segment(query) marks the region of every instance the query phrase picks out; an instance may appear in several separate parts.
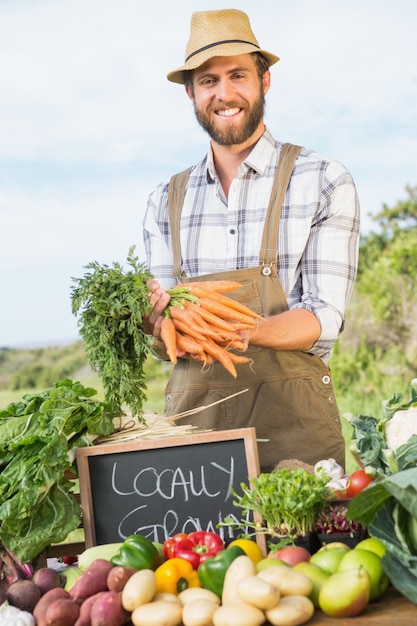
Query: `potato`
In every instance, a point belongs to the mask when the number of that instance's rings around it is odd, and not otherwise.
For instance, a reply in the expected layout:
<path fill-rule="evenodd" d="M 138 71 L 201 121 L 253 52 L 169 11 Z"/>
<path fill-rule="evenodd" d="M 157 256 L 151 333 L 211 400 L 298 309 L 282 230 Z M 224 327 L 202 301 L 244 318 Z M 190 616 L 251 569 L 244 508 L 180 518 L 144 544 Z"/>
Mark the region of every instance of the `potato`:
<path fill-rule="evenodd" d="M 74 626 L 91 626 L 91 613 L 93 605 L 95 602 L 101 595 L 106 593 L 106 591 L 102 591 L 97 593 L 83 601 L 80 606 L 80 610 L 79 615 L 76 622 Z"/>
<path fill-rule="evenodd" d="M 179 596 L 173 593 L 165 592 L 156 592 L 152 599 L 152 602 L 159 601 L 157 600 L 162 600 L 174 602 L 181 604 L 180 599 L 179 601 Z"/>
<path fill-rule="evenodd" d="M 265 615 L 263 611 L 249 604 L 241 602 L 234 602 L 218 607 L 213 616 L 213 622 L 214 626 L 260 626 L 265 623 Z"/>
<path fill-rule="evenodd" d="M 62 583 L 62 579 L 59 573 L 55 570 L 51 568 L 47 567 L 42 567 L 34 572 L 32 580 L 40 589 L 41 595 L 54 588 L 63 586 Z"/>
<path fill-rule="evenodd" d="M 270 583 L 279 589 L 281 596 L 298 595 L 309 596 L 313 589 L 313 584 L 310 578 L 300 572 L 296 571 L 289 567 L 278 565 L 269 567 L 257 573 L 258 577 Z"/>
<path fill-rule="evenodd" d="M 78 603 L 73 598 L 62 598 L 54 601 L 47 609 L 45 615 L 45 621 L 48 626 L 74 626 L 75 623 L 79 615 L 80 608 Z"/>
<path fill-rule="evenodd" d="M 122 626 L 127 620 L 130 614 L 122 607 L 121 592 L 108 591 L 101 594 L 92 605 L 91 614 L 91 626 Z"/>
<path fill-rule="evenodd" d="M 279 589 L 266 580 L 264 580 L 256 575 L 252 576 L 248 576 L 240 580 L 237 584 L 237 591 L 242 601 L 249 603 L 261 609 L 269 609 L 275 606 L 278 602 L 280 598 L 280 593 Z"/>
<path fill-rule="evenodd" d="M 182 607 L 180 603 L 176 603 L 169 601 L 162 601 L 144 603 L 137 607 L 131 614 L 131 620 L 134 626 L 179 626 L 182 622 Z"/>
<path fill-rule="evenodd" d="M 213 616 L 219 606 L 218 602 L 209 599 L 201 598 L 197 598 L 186 603 L 183 608 L 182 615 L 183 626 L 212 626 L 213 622 Z"/>
<path fill-rule="evenodd" d="M 208 589 L 201 587 L 190 587 L 179 593 L 178 598 L 183 605 L 198 599 L 205 600 L 211 600 L 220 606 L 220 598 L 212 591 Z"/>
<path fill-rule="evenodd" d="M 36 621 L 37 626 L 47 626 L 45 619 L 47 608 L 54 602 L 59 599 L 66 599 L 70 598 L 69 592 L 59 586 L 50 590 L 40 597 L 40 599 L 36 605 L 33 610 L 33 615 Z"/>
<path fill-rule="evenodd" d="M 307 597 L 303 595 L 289 595 L 291 596 L 282 597 L 276 606 L 269 610 L 266 610 L 265 613 L 267 620 L 272 626 L 299 626 L 307 622 L 312 618 L 315 609 L 312 601 Z"/>
<path fill-rule="evenodd" d="M 39 587 L 31 580 L 18 580 L 9 586 L 6 592 L 6 599 L 10 605 L 27 612 L 32 613 L 36 605 L 39 601 L 41 597 L 41 592 Z"/>
<path fill-rule="evenodd" d="M 114 566 L 108 574 L 107 579 L 107 584 L 108 590 L 118 592 L 122 591 L 127 581 L 137 570 L 132 567 L 122 566 Z"/>
<path fill-rule="evenodd" d="M 99 592 L 100 591 L 107 591 L 107 577 L 110 571 L 114 567 L 111 562 L 104 559 L 97 559 L 91 564 L 87 570 L 83 571 L 69 591 L 71 597 L 81 604 L 86 598 Z"/>
<path fill-rule="evenodd" d="M 254 562 L 246 555 L 240 555 L 232 561 L 227 570 L 224 580 L 222 595 L 222 604 L 226 604 L 236 602 L 241 602 L 242 600 L 237 591 L 237 583 L 242 579 L 246 577 L 255 575 L 257 571 Z"/>
<path fill-rule="evenodd" d="M 156 580 L 155 571 L 148 569 L 142 569 L 144 570 L 139 570 L 129 578 L 122 592 L 122 605 L 125 610 L 132 612 L 138 607 L 143 604 L 151 602 L 152 599 L 156 591 Z"/>

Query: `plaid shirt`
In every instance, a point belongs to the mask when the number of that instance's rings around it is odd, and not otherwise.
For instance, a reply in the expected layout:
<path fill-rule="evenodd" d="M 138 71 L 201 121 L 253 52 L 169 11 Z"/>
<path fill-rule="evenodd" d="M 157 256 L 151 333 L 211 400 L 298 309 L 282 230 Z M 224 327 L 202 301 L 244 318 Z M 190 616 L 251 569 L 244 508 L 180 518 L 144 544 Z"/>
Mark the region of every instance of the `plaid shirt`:
<path fill-rule="evenodd" d="M 277 264 L 279 278 L 290 308 L 302 307 L 314 312 L 321 324 L 321 336 L 311 350 L 327 363 L 333 345 L 343 328 L 347 309 L 356 275 L 359 238 L 359 204 L 353 180 L 346 168 L 338 162 L 304 148 L 297 159 L 282 211 L 279 227 L 278 253 Z M 240 167 L 226 199 L 215 171 L 211 149 L 203 160 L 194 166 L 187 188 L 181 219 L 180 233 L 184 272 L 189 277 L 259 265 L 259 254 L 265 217 L 282 143 L 275 141 L 267 129 Z M 168 184 L 164 182 L 150 195 L 144 222 L 144 241 L 149 269 L 163 287 L 168 288 L 178 282 L 172 273 L 173 261 L 167 206 Z"/>

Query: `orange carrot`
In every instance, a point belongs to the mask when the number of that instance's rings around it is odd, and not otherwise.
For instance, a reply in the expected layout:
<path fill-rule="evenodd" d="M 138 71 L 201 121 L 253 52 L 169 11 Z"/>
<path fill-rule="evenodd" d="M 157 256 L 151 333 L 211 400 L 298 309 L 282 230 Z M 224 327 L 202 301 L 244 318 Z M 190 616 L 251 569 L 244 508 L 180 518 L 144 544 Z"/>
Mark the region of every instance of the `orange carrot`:
<path fill-rule="evenodd" d="M 172 320 L 177 331 L 181 332 L 185 334 L 191 335 L 198 341 L 204 340 L 205 336 L 201 330 L 199 331 L 195 324 L 191 329 L 189 323 L 183 319 L 180 319 L 176 317 L 173 317 Z"/>
<path fill-rule="evenodd" d="M 199 354 L 203 354 L 203 349 L 201 345 L 195 338 L 190 335 L 182 333 L 177 330 L 176 335 L 176 341 L 178 349 L 193 355 Z"/>
<path fill-rule="evenodd" d="M 238 364 L 242 364 L 249 363 L 252 359 L 246 356 L 234 353 L 235 352 L 229 352 L 228 354 L 233 363 Z"/>
<path fill-rule="evenodd" d="M 233 320 L 247 323 L 249 328 L 254 328 L 256 324 L 254 319 L 246 314 L 233 309 L 227 305 L 222 303 L 215 300 L 210 297 L 199 297 L 200 306 L 225 319 Z"/>
<path fill-rule="evenodd" d="M 165 345 L 169 359 L 173 364 L 177 363 L 176 344 L 176 330 L 173 321 L 170 317 L 164 317 L 162 321 L 161 326 L 160 336 Z"/>
<path fill-rule="evenodd" d="M 184 303 L 184 307 L 197 314 L 206 321 L 223 329 L 230 332 L 230 331 L 234 332 L 236 329 L 234 326 L 234 324 L 227 320 L 216 315 L 207 309 L 192 302 L 188 301 Z"/>
<path fill-rule="evenodd" d="M 207 338 L 202 344 L 203 347 L 206 352 L 220 362 L 227 371 L 235 378 L 237 377 L 237 372 L 234 364 L 230 358 L 229 353 L 223 348 L 219 346 L 214 342 Z"/>
<path fill-rule="evenodd" d="M 171 314 L 174 321 L 174 325 L 178 321 L 188 325 L 188 334 L 194 336 L 198 339 L 200 339 L 202 335 L 210 337 L 216 341 L 219 337 L 224 337 L 224 338 L 231 335 L 229 330 L 226 337 L 226 332 L 221 329 L 211 326 L 196 313 L 193 311 L 185 308 L 181 309 L 180 307 L 174 306 L 170 308 Z M 183 327 L 180 330 L 184 332 Z"/>
<path fill-rule="evenodd" d="M 246 350 L 246 346 L 244 342 L 240 339 L 235 339 L 229 340 L 225 339 L 227 340 L 217 340 L 217 344 L 230 350 L 235 349 L 233 350 L 238 350 L 242 352 Z"/>
<path fill-rule="evenodd" d="M 201 300 L 201 298 L 210 298 L 221 304 L 222 304 L 249 317 L 256 318 L 260 318 L 261 316 L 248 307 L 242 303 L 232 298 L 227 296 L 222 293 L 217 292 L 208 290 L 198 286 L 193 289 L 193 293 Z"/>
<path fill-rule="evenodd" d="M 182 283 L 177 284 L 174 288 L 183 287 L 188 288 L 192 292 L 194 292 L 196 286 L 210 291 L 221 293 L 238 289 L 242 287 L 242 284 L 238 282 L 229 280 L 209 280 L 207 281 L 198 281 Z"/>

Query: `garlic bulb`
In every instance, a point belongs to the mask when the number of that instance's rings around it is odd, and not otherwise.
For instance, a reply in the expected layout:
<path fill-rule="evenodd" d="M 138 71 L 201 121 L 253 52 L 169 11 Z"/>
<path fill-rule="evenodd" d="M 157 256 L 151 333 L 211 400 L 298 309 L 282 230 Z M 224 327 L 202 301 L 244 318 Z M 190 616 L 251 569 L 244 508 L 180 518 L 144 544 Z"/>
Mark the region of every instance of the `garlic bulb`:
<path fill-rule="evenodd" d="M 322 476 L 323 474 L 328 475 L 329 479 L 337 481 L 343 477 L 344 473 L 344 469 L 341 465 L 337 463 L 335 459 L 329 458 L 330 459 L 321 460 L 316 463 L 314 467 L 314 472 L 316 476 Z"/>

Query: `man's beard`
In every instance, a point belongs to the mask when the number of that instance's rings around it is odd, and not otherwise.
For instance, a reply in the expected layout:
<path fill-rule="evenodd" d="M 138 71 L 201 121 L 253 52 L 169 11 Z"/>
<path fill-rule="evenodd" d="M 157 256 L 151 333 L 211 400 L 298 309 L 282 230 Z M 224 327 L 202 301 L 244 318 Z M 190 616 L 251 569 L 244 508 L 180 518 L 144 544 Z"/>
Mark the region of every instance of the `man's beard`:
<path fill-rule="evenodd" d="M 245 109 L 247 116 L 243 124 L 234 127 L 232 123 L 228 127 L 220 129 L 216 126 L 211 117 L 204 111 L 198 108 L 194 104 L 194 109 L 197 120 L 203 129 L 208 133 L 212 140 L 221 145 L 240 145 L 247 141 L 255 132 L 264 116 L 265 101 L 264 94 L 260 93 L 259 97 L 255 102 L 251 109 Z M 228 103 L 228 108 L 241 108 L 239 104 L 235 103 Z"/>

